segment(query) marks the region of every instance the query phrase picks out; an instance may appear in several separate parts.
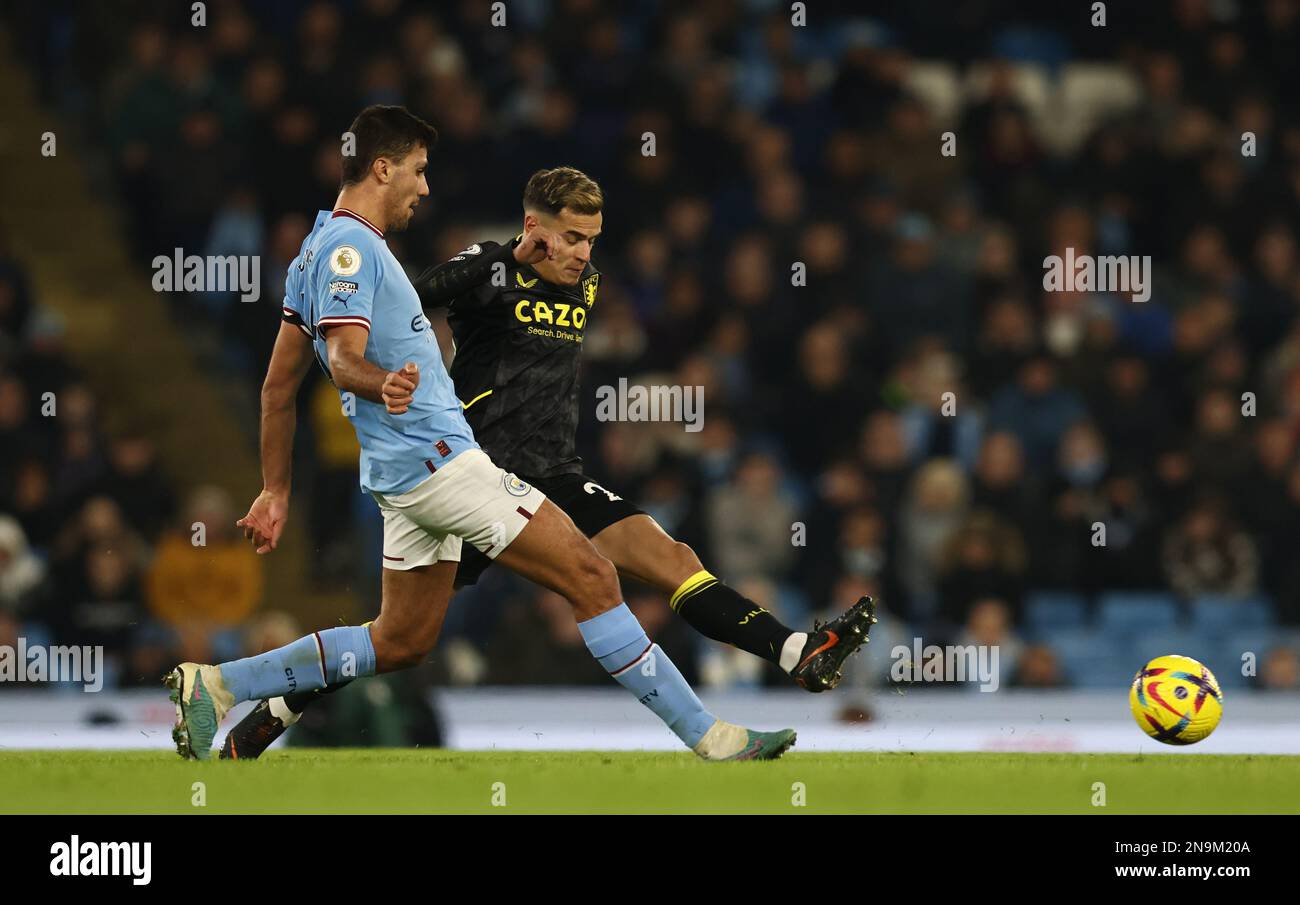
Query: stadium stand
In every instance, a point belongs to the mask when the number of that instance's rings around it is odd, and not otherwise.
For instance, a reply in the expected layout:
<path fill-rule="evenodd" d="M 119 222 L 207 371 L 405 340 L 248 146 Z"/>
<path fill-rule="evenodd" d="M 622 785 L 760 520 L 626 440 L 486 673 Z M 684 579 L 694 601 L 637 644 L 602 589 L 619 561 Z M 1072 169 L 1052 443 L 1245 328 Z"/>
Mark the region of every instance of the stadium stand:
<path fill-rule="evenodd" d="M 1216 22 L 1206 3 L 1159 3 L 1110 43 L 1049 5 L 1018 27 L 967 33 L 922 1 L 814 23 L 801 38 L 767 27 L 770 3 L 594 5 L 560 0 L 511 7 L 520 38 L 496 41 L 482 3 L 431 6 L 392 0 L 212 4 L 211 25 L 194 29 L 179 6 L 141 3 L 125 18 L 98 4 L 24 4 L 0 16 L 42 106 L 25 120 L 56 122 L 61 137 L 87 175 L 79 199 L 59 195 L 61 217 L 88 251 L 85 267 L 41 241 L 0 249 L 0 437 L 39 425 L 39 379 L 25 364 L 60 342 L 45 307 L 63 312 L 76 347 L 41 365 L 88 394 L 86 421 L 41 429 L 37 465 L 3 441 L 0 594 L 58 566 L 59 537 L 87 519 L 69 479 L 89 484 L 108 458 L 150 462 L 159 506 L 94 516 L 156 553 L 168 506 L 215 482 L 238 509 L 254 492 L 254 401 L 275 326 L 283 273 L 315 211 L 333 202 L 340 132 L 364 103 L 405 103 L 442 131 L 430 170 L 433 197 L 393 249 L 412 270 L 514 229 L 522 184 L 534 168 L 573 163 L 602 181 L 608 199 L 600 297 L 586 339 L 586 417 L 578 440 L 589 467 L 739 582 L 763 583 L 782 618 L 827 612 L 858 591 L 881 595 L 894 636 L 954 639 L 990 631 L 1016 645 L 1023 685 L 1125 683 L 1154 638 L 1235 664 L 1248 649 L 1291 684 L 1300 611 L 1300 456 L 1300 113 L 1294 96 L 1300 47 L 1297 3 L 1237 4 L 1237 17 Z M 297 554 L 269 580 L 260 607 L 335 618 L 337 598 L 289 601 L 289 586 L 349 587 L 356 613 L 374 604 L 376 514 L 354 490 L 348 438 L 317 381 L 301 402 Z M 525 682 L 550 670 L 577 683 L 602 680 L 571 662 L 571 641 L 546 594 L 492 574 L 453 606 L 443 680 Z M 179 247 L 262 256 L 261 300 L 179 293 L 151 299 L 165 334 L 125 339 L 120 320 L 138 301 L 153 255 Z M 644 374 L 706 388 L 705 430 L 685 436 L 591 419 L 595 387 Z M 1070 247 L 1081 253 L 1151 255 L 1153 296 L 1043 291 L 1043 259 Z M 125 596 L 143 608 L 142 573 L 93 560 L 90 591 L 20 590 L 21 606 L 0 609 L 53 628 L 79 595 Z M 720 684 L 784 681 L 725 663 L 711 646 L 665 626 L 663 645 L 689 675 Z M 112 407 L 146 414 L 143 432 L 99 433 L 100 387 L 123 394 Z M 148 401 L 158 368 L 203 402 Z M 22 170 L 11 153 L 1 169 L 9 198 Z M 888 661 L 879 660 L 855 682 L 882 683 Z M 793 522 L 808 527 L 807 547 L 786 545 Z M 790 285 L 791 262 L 807 263 L 808 286 Z M 956 156 L 937 154 L 942 131 L 956 135 Z M 939 411 L 944 389 L 956 392 L 957 417 Z M 647 129 L 657 135 L 657 155 L 639 153 Z M 1255 156 L 1242 156 L 1242 132 L 1255 135 Z M 1232 667 L 1217 670 L 1225 686 L 1242 684 Z M 0 103 L 23 110 L 12 85 Z M 96 374 L 88 385 L 67 361 Z"/>

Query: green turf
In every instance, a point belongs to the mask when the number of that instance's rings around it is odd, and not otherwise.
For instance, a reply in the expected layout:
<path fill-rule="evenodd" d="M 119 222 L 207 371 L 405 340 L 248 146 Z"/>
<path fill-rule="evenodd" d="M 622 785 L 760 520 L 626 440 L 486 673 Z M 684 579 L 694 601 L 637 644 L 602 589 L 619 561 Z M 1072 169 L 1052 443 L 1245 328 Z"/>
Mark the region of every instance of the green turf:
<path fill-rule="evenodd" d="M 775 763 L 708 764 L 686 753 L 560 752 L 460 752 L 436 750 L 351 750 L 295 749 L 272 752 L 259 762 L 184 762 L 168 752 L 0 751 L 0 813 L 359 813 L 1078 813 L 1300 813 L 1300 757 L 1279 756 L 794 753 Z M 1093 783 L 1105 783 L 1106 807 L 1093 807 Z M 206 806 L 195 806 L 195 782 L 203 782 Z M 504 807 L 492 804 L 496 783 L 504 784 Z M 796 783 L 801 783 L 807 805 L 795 806 Z"/>

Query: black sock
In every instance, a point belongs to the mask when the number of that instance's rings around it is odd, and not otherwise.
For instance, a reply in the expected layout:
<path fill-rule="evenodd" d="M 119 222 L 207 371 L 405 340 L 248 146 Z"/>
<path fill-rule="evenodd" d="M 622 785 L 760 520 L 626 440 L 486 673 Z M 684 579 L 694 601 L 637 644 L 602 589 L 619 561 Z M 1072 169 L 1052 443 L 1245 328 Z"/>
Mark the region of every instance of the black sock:
<path fill-rule="evenodd" d="M 779 663 L 781 651 L 792 630 L 782 624 L 769 612 L 712 576 L 708 576 L 698 587 L 687 590 L 672 606 L 696 631 L 714 640 L 729 644 L 774 663 Z"/>
<path fill-rule="evenodd" d="M 341 689 L 351 683 L 354 679 L 348 679 L 315 690 L 289 693 L 283 696 L 284 701 L 289 710 L 296 714 L 302 714 L 309 705 L 317 700 L 320 695 L 331 694 Z"/>

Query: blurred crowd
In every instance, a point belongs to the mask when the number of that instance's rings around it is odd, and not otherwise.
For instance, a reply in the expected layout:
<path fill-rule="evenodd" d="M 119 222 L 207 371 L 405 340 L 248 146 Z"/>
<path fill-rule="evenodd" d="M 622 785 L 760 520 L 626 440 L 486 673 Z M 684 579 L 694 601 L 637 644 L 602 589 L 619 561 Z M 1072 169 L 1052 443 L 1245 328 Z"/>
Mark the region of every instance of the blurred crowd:
<path fill-rule="evenodd" d="M 139 261 L 179 247 L 205 254 L 262 254 L 266 289 L 256 305 L 221 295 L 177 298 L 177 318 L 221 337 L 221 373 L 257 386 L 276 329 L 282 277 L 317 209 L 330 207 L 338 188 L 340 135 L 362 105 L 402 102 L 442 133 L 428 173 L 432 195 L 391 247 L 413 272 L 478 240 L 512 235 L 527 174 L 542 166 L 577 165 L 602 183 L 606 230 L 594 255 L 603 280 L 585 341 L 583 452 L 587 471 L 647 510 L 724 579 L 799 626 L 870 593 L 880 595 L 898 636 L 996 641 L 1015 653 L 1015 681 L 1045 687 L 1078 679 L 1025 622 L 1040 592 L 1065 589 L 1090 599 L 1115 589 L 1263 607 L 1270 624 L 1267 684 L 1297 685 L 1293 626 L 1300 625 L 1300 456 L 1300 107 L 1300 2 L 1151 2 L 1092 28 L 1085 4 L 999 21 L 995 2 L 979 23 L 931 2 L 791 25 L 787 4 L 717 0 L 688 3 L 511 2 L 506 27 L 492 27 L 490 3 L 419 4 L 401 1 L 212 3 L 204 27 L 192 27 L 188 5 L 137 4 L 133 16 L 93 5 L 33 7 L 14 19 L 49 101 L 77 116 L 88 142 L 104 148 Z M 55 427 L 39 427 L 20 364 L 0 376 L 0 431 L 44 438 L 44 452 L 19 459 L 4 442 L 5 504 L 32 545 L 51 563 L 73 555 L 75 585 L 29 605 L 69 613 L 67 602 L 149 585 L 123 555 L 129 537 L 164 556 L 173 495 L 157 481 L 144 434 L 99 441 L 89 391 L 72 381 Z M 491 573 L 455 605 L 442 651 L 452 680 L 474 682 L 601 682 L 562 600 Z M 376 575 L 376 515 L 355 487 L 356 447 L 330 388 L 315 374 L 301 410 L 300 474 L 317 557 L 313 576 Z M 1134 93 L 1071 140 L 1025 91 L 1027 72 L 1053 84 L 1076 62 L 1100 65 Z M 698 641 L 654 596 L 630 586 L 632 608 L 690 677 L 710 684 L 779 682 L 762 665 Z M 620 379 L 704 387 L 704 428 L 594 421 L 594 388 Z M 1155 268 L 1149 301 L 1103 292 L 1043 291 L 1043 257 L 1070 249 L 1077 255 L 1149 255 Z M 940 109 L 917 75 L 941 60 L 962 87 L 956 110 Z M 259 593 L 252 575 L 211 606 L 229 626 L 246 617 Z M 69 504 L 36 518 L 29 498 L 36 484 Z M 169 584 L 156 578 L 153 614 L 166 621 Z M 97 553 L 105 524 L 117 532 L 112 564 Z M 954 133 L 956 154 L 940 154 L 942 131 Z M 17 336 L 39 351 L 40 324 Z"/>
<path fill-rule="evenodd" d="M 178 505 L 177 490 L 160 470 L 147 423 L 105 425 L 97 393 L 64 349 L 64 326 L 57 315 L 39 304 L 23 269 L 0 235 L 0 646 L 15 648 L 20 635 L 28 645 L 97 645 L 105 648 L 108 685 L 153 684 L 177 660 L 237 654 L 263 641 L 257 631 L 268 616 L 253 617 L 262 597 L 260 563 L 248 555 L 244 539 L 233 530 L 234 508 L 224 492 L 212 487 L 196 487 Z"/>

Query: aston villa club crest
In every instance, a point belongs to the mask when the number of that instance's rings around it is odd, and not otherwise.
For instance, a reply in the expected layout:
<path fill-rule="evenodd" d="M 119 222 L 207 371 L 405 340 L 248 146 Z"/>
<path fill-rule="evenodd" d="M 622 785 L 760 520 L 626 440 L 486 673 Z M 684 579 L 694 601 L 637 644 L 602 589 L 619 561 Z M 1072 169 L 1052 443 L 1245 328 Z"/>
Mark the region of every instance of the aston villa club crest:
<path fill-rule="evenodd" d="M 592 306 L 596 299 L 597 292 L 600 275 L 597 273 L 593 273 L 582 281 L 582 289 L 585 301 L 588 307 Z"/>

